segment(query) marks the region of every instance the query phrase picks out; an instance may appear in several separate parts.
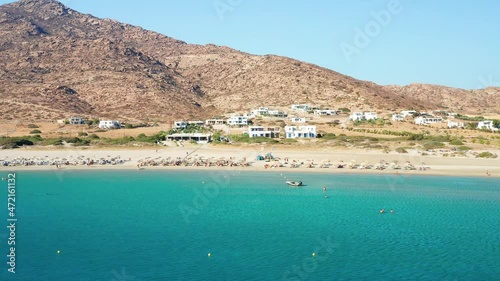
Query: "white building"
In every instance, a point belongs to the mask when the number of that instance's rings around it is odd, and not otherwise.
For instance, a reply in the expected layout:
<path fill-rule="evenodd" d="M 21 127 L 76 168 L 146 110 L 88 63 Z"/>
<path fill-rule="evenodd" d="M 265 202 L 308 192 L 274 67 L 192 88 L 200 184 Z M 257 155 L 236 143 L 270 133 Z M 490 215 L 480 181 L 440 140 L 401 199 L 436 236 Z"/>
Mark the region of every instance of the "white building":
<path fill-rule="evenodd" d="M 184 121 L 175 121 L 174 124 L 174 128 L 177 129 L 186 129 L 188 125 L 188 123 Z"/>
<path fill-rule="evenodd" d="M 232 126 L 247 126 L 248 124 L 248 118 L 245 116 L 233 116 L 227 119 L 227 125 Z"/>
<path fill-rule="evenodd" d="M 248 130 L 248 134 L 250 138 L 259 137 L 275 138 L 279 138 L 280 129 L 279 127 L 271 128 L 267 128 L 260 126 L 250 126 Z"/>
<path fill-rule="evenodd" d="M 316 126 L 285 126 L 285 130 L 286 138 L 290 139 L 301 138 L 316 138 Z"/>
<path fill-rule="evenodd" d="M 206 123 L 205 122 L 198 120 L 194 121 L 189 121 L 187 122 L 189 126 L 190 125 L 198 126 L 202 126 Z"/>
<path fill-rule="evenodd" d="M 78 125 L 85 124 L 85 120 L 81 117 L 71 117 L 69 120 L 69 124 L 74 125 Z"/>
<path fill-rule="evenodd" d="M 397 122 L 404 121 L 405 117 L 401 114 L 393 114 L 391 120 Z"/>
<path fill-rule="evenodd" d="M 291 107 L 292 110 L 301 111 L 307 112 L 308 111 L 312 108 L 311 107 L 309 104 L 293 104 Z"/>
<path fill-rule="evenodd" d="M 376 120 L 378 117 L 376 113 L 374 112 L 365 112 L 364 114 L 364 118 L 367 120 Z"/>
<path fill-rule="evenodd" d="M 119 121 L 111 120 L 103 120 L 105 121 L 100 121 L 99 126 L 100 129 L 114 129 L 121 128 L 121 123 Z"/>
<path fill-rule="evenodd" d="M 340 112 L 336 110 L 329 110 L 321 109 L 319 110 L 314 110 L 314 114 L 316 115 L 323 116 L 331 116 L 336 115 Z"/>
<path fill-rule="evenodd" d="M 353 112 L 349 117 L 350 120 L 353 121 L 360 121 L 364 119 L 364 116 L 362 112 Z"/>
<path fill-rule="evenodd" d="M 493 121 L 488 120 L 484 120 L 484 121 L 479 122 L 477 128 L 483 130 L 497 131 L 498 129 L 493 126 Z"/>
<path fill-rule="evenodd" d="M 465 123 L 463 122 L 456 122 L 449 120 L 447 122 L 447 127 L 450 128 L 465 128 Z"/>
<path fill-rule="evenodd" d="M 175 134 L 169 135 L 165 138 L 170 141 L 194 141 L 200 144 L 206 144 L 210 142 L 211 140 L 212 135 L 211 134 L 193 133 L 189 134 L 183 133 L 178 133 L 180 134 Z"/>
<path fill-rule="evenodd" d="M 292 123 L 306 123 L 307 121 L 305 117 L 292 117 L 288 119 L 290 120 L 289 121 Z"/>
<path fill-rule="evenodd" d="M 436 123 L 440 123 L 444 120 L 443 119 L 439 117 L 425 116 L 427 117 L 421 116 L 418 117 L 414 119 L 416 125 L 427 125 Z"/>
<path fill-rule="evenodd" d="M 284 118 L 285 118 L 289 115 L 286 112 L 278 110 L 269 110 L 268 113 L 269 116 L 273 117 Z"/>
<path fill-rule="evenodd" d="M 261 107 L 257 109 L 252 111 L 250 115 L 251 116 L 255 117 L 258 116 L 265 116 L 269 115 L 269 108 L 265 107 Z"/>
<path fill-rule="evenodd" d="M 403 115 L 403 117 L 412 116 L 413 116 L 418 112 L 414 110 L 408 110 L 406 111 L 401 111 L 401 115 Z"/>
<path fill-rule="evenodd" d="M 205 121 L 205 125 L 209 126 L 220 125 L 224 125 L 226 124 L 226 120 L 222 119 L 208 119 L 206 120 Z"/>

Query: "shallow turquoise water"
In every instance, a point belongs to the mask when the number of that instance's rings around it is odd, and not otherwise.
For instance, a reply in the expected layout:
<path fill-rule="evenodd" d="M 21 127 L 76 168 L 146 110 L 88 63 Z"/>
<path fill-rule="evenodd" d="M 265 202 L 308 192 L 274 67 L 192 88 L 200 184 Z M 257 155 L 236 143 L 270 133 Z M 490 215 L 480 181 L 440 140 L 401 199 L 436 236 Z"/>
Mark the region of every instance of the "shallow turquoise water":
<path fill-rule="evenodd" d="M 131 281 L 144 280 L 500 280 L 500 180 L 491 178 L 470 178 L 363 175 L 291 174 L 246 172 L 112 171 L 92 172 L 19 172 L 17 186 L 17 232 L 16 275 L 7 272 L 6 257 L 0 276 L 0 280 L 101 280 Z M 308 185 L 301 188 L 289 188 L 284 183 L 285 175 Z M 6 227 L 0 227 L 0 248 L 7 256 Z M 0 211 L 6 225 L 7 208 L 5 203 Z M 394 209 L 395 213 L 379 214 L 381 208 Z M 322 187 L 327 184 L 329 198 L 324 199 Z M 2 189 L 1 201 L 7 201 L 6 187 Z"/>

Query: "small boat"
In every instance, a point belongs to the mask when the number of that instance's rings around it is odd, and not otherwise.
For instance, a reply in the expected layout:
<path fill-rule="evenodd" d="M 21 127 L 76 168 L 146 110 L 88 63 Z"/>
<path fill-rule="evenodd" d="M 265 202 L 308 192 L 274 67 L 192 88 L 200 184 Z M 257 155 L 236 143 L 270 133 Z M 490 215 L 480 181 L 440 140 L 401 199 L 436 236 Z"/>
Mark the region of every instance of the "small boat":
<path fill-rule="evenodd" d="M 302 182 L 300 181 L 286 181 L 286 183 L 290 186 L 302 186 Z"/>

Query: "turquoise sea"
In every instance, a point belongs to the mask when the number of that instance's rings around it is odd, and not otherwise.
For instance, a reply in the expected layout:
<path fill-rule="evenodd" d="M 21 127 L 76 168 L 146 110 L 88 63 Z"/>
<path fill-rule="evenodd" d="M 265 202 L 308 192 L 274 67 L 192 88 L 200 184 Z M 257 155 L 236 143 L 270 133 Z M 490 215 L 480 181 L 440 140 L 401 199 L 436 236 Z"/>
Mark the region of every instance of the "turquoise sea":
<path fill-rule="evenodd" d="M 57 281 L 222 280 L 448 280 L 500 280 L 500 179 L 428 176 L 309 174 L 232 171 L 132 171 L 17 172 L 16 188 L 16 274 L 8 273 L 7 183 L 2 181 L 0 212 L 5 226 L 0 228 L 0 247 L 3 258 L 0 280 Z M 307 185 L 300 188 L 287 187 L 285 177 L 302 181 Z M 324 184 L 327 188 L 328 199 L 323 194 Z M 383 208 L 387 211 L 383 215 L 378 211 Z"/>

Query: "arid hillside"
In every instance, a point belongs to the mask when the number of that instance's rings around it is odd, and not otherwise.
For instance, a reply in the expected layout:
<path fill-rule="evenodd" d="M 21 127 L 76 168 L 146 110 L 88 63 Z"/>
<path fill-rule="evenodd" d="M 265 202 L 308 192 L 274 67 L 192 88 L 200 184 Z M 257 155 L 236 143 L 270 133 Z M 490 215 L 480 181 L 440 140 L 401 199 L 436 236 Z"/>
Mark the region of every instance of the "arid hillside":
<path fill-rule="evenodd" d="M 245 53 L 227 47 L 211 45 L 194 45 L 137 27 L 107 19 L 101 19 L 75 11 L 54 0 L 22 0 L 11 4 L 0 6 L 0 119 L 39 120 L 53 120 L 74 115 L 92 116 L 102 118 L 119 118 L 123 120 L 154 120 L 165 121 L 177 118 L 202 118 L 230 111 L 246 110 L 258 106 L 287 106 L 293 103 L 306 102 L 321 106 L 335 108 L 346 107 L 356 110 L 443 109 L 465 112 L 500 112 L 500 90 L 496 88 L 472 91 L 430 85 L 384 86 L 358 80 L 312 64 L 274 55 L 258 56 Z"/>

